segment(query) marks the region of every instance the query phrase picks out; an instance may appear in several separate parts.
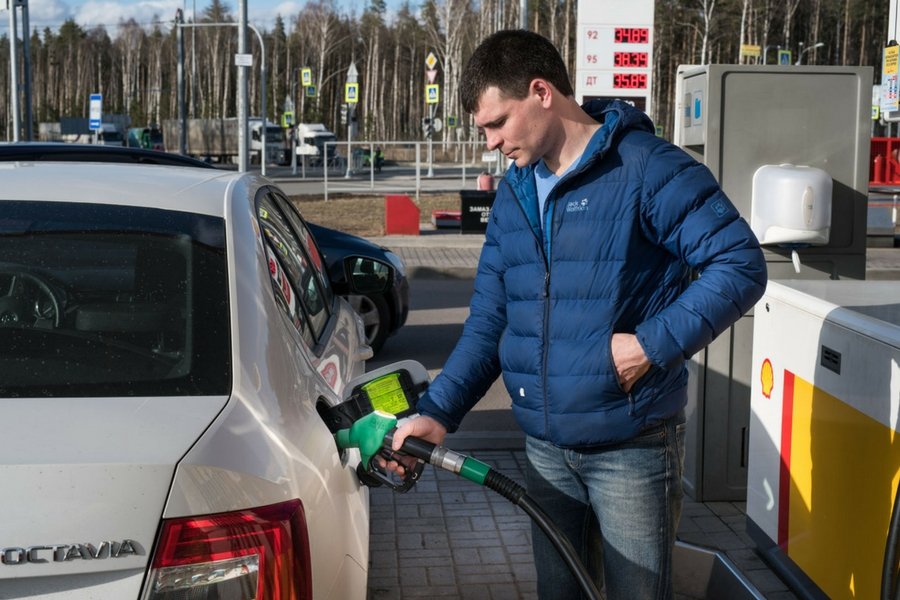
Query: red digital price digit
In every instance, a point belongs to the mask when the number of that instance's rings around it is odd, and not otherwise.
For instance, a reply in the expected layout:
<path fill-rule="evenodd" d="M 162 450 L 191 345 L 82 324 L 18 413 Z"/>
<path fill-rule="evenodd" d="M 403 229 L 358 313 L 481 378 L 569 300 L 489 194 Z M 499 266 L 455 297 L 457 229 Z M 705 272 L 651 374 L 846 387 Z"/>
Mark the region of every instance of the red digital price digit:
<path fill-rule="evenodd" d="M 645 44 L 649 42 L 649 28 L 622 28 L 615 28 L 614 33 L 614 42 L 617 43 L 640 44 Z"/>
<path fill-rule="evenodd" d="M 623 89 L 645 89 L 647 86 L 647 75 L 642 73 L 614 73 L 613 87 Z"/>
<path fill-rule="evenodd" d="M 648 53 L 644 52 L 614 52 L 614 67 L 633 68 L 646 68 L 648 60 Z"/>

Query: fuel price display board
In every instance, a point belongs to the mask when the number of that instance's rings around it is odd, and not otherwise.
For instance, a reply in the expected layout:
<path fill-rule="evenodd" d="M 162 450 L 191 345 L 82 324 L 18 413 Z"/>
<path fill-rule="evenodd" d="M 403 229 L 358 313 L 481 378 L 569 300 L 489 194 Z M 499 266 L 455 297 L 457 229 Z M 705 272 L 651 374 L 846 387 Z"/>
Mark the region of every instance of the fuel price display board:
<path fill-rule="evenodd" d="M 650 114 L 654 0 L 606 0 L 602 3 L 580 2 L 578 10 L 578 29 L 575 89 L 577 99 L 582 102 L 595 98 L 622 98 Z"/>

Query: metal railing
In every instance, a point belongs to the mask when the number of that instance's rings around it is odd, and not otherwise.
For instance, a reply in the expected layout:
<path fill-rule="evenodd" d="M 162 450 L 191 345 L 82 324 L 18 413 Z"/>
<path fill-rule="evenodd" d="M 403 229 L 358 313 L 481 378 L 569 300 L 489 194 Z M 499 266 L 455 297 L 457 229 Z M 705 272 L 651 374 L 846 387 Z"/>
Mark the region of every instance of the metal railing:
<path fill-rule="evenodd" d="M 506 158 L 498 151 L 487 151 L 483 142 L 432 142 L 432 156 L 427 151 L 427 141 L 402 142 L 388 141 L 372 141 L 358 142 L 336 141 L 324 143 L 324 154 L 327 160 L 316 168 L 310 168 L 309 174 L 315 176 L 320 170 L 323 178 L 325 201 L 333 193 L 370 193 L 374 192 L 395 193 L 414 193 L 417 202 L 422 191 L 450 188 L 461 189 L 473 184 L 481 173 L 501 175 L 507 167 Z M 375 158 L 378 151 L 383 152 L 383 163 L 379 165 Z M 303 178 L 308 175 L 304 164 Z"/>

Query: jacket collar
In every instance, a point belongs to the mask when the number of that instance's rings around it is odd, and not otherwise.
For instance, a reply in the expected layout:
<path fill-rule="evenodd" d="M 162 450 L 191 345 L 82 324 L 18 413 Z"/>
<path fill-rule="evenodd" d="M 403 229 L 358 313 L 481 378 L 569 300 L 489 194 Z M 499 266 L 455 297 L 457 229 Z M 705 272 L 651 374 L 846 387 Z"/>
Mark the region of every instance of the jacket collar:
<path fill-rule="evenodd" d="M 602 123 L 601 127 L 593 136 L 586 147 L 579 165 L 564 178 L 567 179 L 604 155 L 623 132 L 629 129 L 640 129 L 651 132 L 655 131 L 652 123 L 645 113 L 620 100 L 593 100 L 583 104 L 582 109 L 596 120 Z M 522 168 L 512 164 L 504 176 L 504 180 L 512 189 L 523 209 L 531 227 L 539 238 L 541 237 L 540 216 L 538 212 L 537 193 L 534 175 L 535 163 Z"/>

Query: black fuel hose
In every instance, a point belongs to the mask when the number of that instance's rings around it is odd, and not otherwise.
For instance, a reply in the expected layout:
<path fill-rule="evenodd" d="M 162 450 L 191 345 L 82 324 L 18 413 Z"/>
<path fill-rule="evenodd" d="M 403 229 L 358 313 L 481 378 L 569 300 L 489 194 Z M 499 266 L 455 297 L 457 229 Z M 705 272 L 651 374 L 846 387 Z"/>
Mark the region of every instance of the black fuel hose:
<path fill-rule="evenodd" d="M 400 452 L 413 456 L 434 466 L 447 470 L 473 482 L 493 490 L 523 510 L 546 535 L 561 556 L 589 600 L 600 600 L 601 596 L 596 586 L 572 545 L 535 501 L 529 497 L 523 487 L 508 477 L 477 460 L 415 437 L 410 436 L 405 439 Z M 391 447 L 394 431 L 386 433 L 384 447 Z"/>

